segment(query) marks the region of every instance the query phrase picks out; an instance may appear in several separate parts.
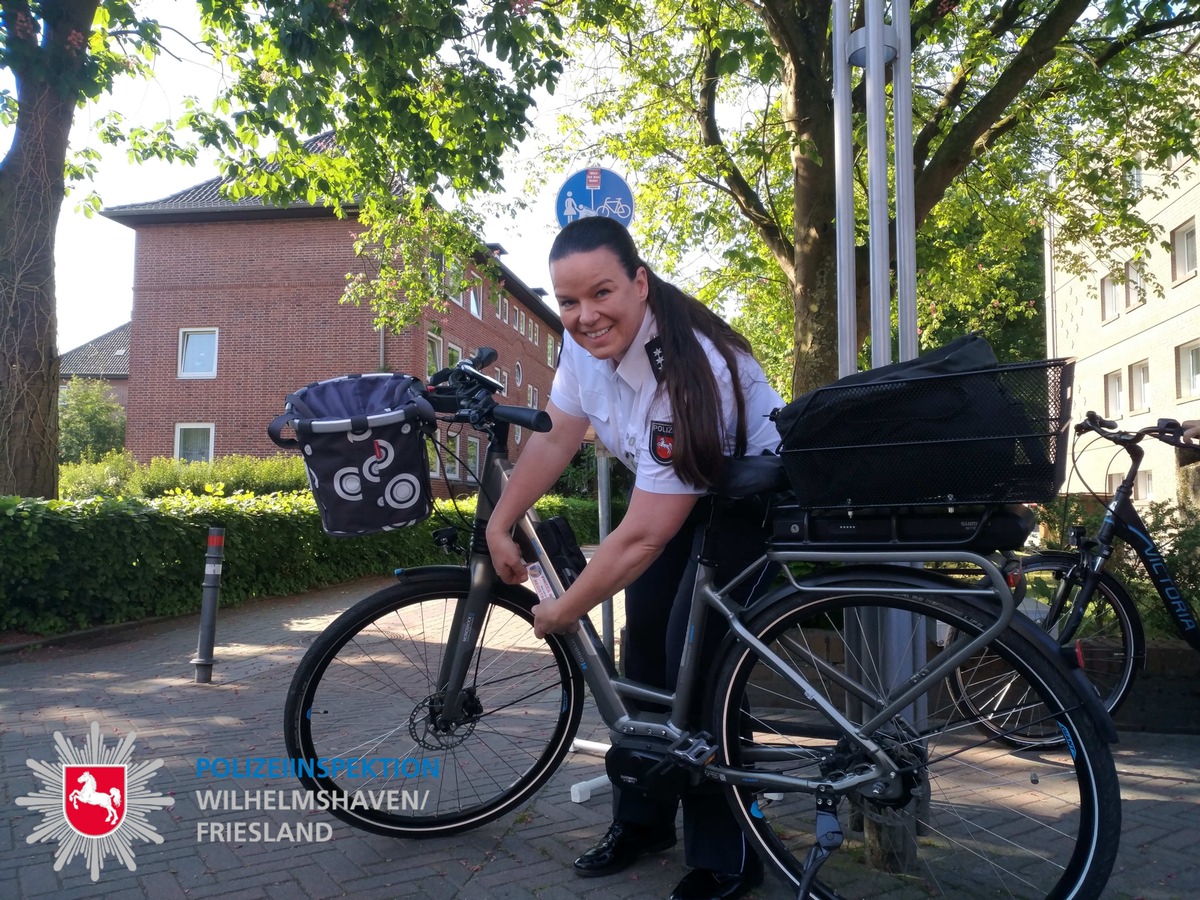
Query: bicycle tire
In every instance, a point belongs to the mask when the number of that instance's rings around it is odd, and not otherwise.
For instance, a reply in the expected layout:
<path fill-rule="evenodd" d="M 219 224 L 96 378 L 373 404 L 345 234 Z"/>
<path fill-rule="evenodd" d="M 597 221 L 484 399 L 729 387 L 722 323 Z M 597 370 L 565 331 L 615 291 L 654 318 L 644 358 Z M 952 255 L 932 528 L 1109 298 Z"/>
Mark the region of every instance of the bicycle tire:
<path fill-rule="evenodd" d="M 990 735 L 979 735 L 937 682 L 924 696 L 926 727 L 895 717 L 869 736 L 909 767 L 902 796 L 881 804 L 865 785 L 850 793 L 839 814 L 846 840 L 819 869 L 809 895 L 826 900 L 838 897 L 991 897 L 1098 897 L 1112 869 L 1120 836 L 1120 795 L 1110 750 L 1070 678 L 1046 656 L 1046 647 L 1009 627 L 992 644 L 998 656 L 1022 676 L 1069 738 L 1071 750 L 1021 754 Z M 941 648 L 929 638 L 952 626 L 962 634 L 976 634 L 987 624 L 986 610 L 955 595 L 916 595 L 868 583 L 868 590 L 842 591 L 835 585 L 817 594 L 788 594 L 762 607 L 746 625 L 751 632 L 791 665 L 857 726 L 869 718 L 846 704 L 858 684 L 864 710 L 906 683 L 905 675 L 873 653 L 855 653 L 844 623 L 887 620 L 886 639 L 925 650 L 931 660 Z M 731 644 L 722 657 L 707 722 L 719 741 L 719 763 L 812 777 L 833 771 L 854 772 L 857 752 L 808 696 L 783 679 L 747 645 Z M 799 890 L 807 855 L 815 841 L 816 807 L 812 793 L 770 793 L 727 783 L 724 790 L 744 830 L 758 843 L 762 857 Z M 815 659 L 825 660 L 829 667 L 818 671 Z M 895 623 L 908 623 L 905 634 Z"/>
<path fill-rule="evenodd" d="M 1057 591 L 1066 590 L 1072 597 L 1081 587 L 1081 579 L 1075 574 L 1079 557 L 1065 553 L 1042 553 L 1022 560 L 1026 591 L 1020 610 L 1072 654 L 1084 675 L 1096 689 L 1105 707 L 1111 714 L 1116 712 L 1130 693 L 1138 670 L 1144 666 L 1146 650 L 1144 631 L 1135 601 L 1121 583 L 1108 572 L 1102 573 L 1085 615 L 1079 626 L 1069 635 L 1060 630 L 1071 607 L 1069 596 L 1056 615 L 1051 616 L 1050 605 Z M 995 697 L 1003 693 L 1005 685 L 986 674 L 989 668 L 985 652 L 968 661 L 954 673 L 950 686 L 960 701 L 978 713 Z M 981 727 L 1002 730 L 1006 739 L 1018 746 L 1035 747 L 1062 743 L 1062 735 L 1055 729 L 1044 729 L 1035 724 L 1023 729 L 1015 720 L 1003 724 L 993 717 L 980 716 Z"/>
<path fill-rule="evenodd" d="M 558 634 L 541 641 L 533 637 L 532 594 L 520 588 L 498 584 L 479 630 L 478 646 L 466 686 L 478 702 L 470 719 L 446 735 L 429 728 L 428 712 L 455 605 L 467 597 L 469 578 L 465 569 L 460 576 L 395 585 L 367 597 L 336 619 L 314 642 L 295 673 L 285 704 L 285 741 L 292 760 L 329 760 L 323 769 L 310 765 L 297 774 L 302 784 L 317 795 L 317 805 L 348 824 L 377 834 L 419 838 L 454 834 L 489 822 L 524 803 L 552 776 L 568 750 L 581 718 L 584 697 L 581 673 Z"/>

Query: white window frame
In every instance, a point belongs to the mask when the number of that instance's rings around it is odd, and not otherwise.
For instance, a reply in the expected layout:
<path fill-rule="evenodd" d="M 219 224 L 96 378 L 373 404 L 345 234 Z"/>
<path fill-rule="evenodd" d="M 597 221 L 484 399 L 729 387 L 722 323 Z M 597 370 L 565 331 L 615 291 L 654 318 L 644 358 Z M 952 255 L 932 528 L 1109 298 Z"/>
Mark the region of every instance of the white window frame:
<path fill-rule="evenodd" d="M 502 297 L 502 309 L 503 311 L 500 317 L 505 324 L 509 324 L 509 301 L 507 295 Z"/>
<path fill-rule="evenodd" d="M 535 345 L 540 343 L 540 325 L 536 320 L 533 324 L 533 333 L 532 340 Z"/>
<path fill-rule="evenodd" d="M 443 359 L 444 343 L 441 337 L 432 333 L 427 333 L 427 377 L 435 373 L 443 368 Z M 431 349 L 433 349 L 435 358 L 431 366 L 429 359 Z"/>
<path fill-rule="evenodd" d="M 1108 373 L 1104 377 L 1104 401 L 1105 417 L 1111 419 L 1118 419 L 1122 416 L 1124 405 L 1123 380 L 1122 372 L 1120 370 Z"/>
<path fill-rule="evenodd" d="M 183 458 L 180 454 L 180 445 L 181 431 L 185 429 L 201 430 L 206 429 L 209 435 L 209 441 L 206 461 L 210 462 L 214 459 L 215 441 L 215 423 L 187 422 L 183 423 L 176 423 L 174 427 L 174 441 L 173 456 L 177 459 Z"/>
<path fill-rule="evenodd" d="M 1171 234 L 1171 254 L 1172 276 L 1173 282 L 1179 282 L 1194 276 L 1197 271 L 1197 237 L 1196 220 L 1193 218 L 1176 229 Z"/>
<path fill-rule="evenodd" d="M 526 315 L 524 310 L 518 310 L 518 320 L 519 324 L 516 330 L 523 334 L 525 333 L 526 323 Z"/>
<path fill-rule="evenodd" d="M 477 273 L 473 272 L 468 275 L 468 286 L 464 289 L 460 304 L 465 306 L 476 319 L 483 319 L 483 278 Z"/>
<path fill-rule="evenodd" d="M 1149 410 L 1151 405 L 1151 390 L 1149 364 L 1148 360 L 1144 360 L 1129 366 L 1129 406 L 1131 412 Z"/>
<path fill-rule="evenodd" d="M 480 439 L 476 437 L 467 437 L 467 443 L 466 466 L 471 477 L 477 482 L 480 480 L 480 476 L 482 461 L 482 447 Z"/>
<path fill-rule="evenodd" d="M 1146 287 L 1141 266 L 1132 262 L 1125 264 L 1125 305 L 1127 309 L 1138 306 L 1146 302 Z"/>
<path fill-rule="evenodd" d="M 461 347 L 452 343 L 446 343 L 446 367 L 451 368 L 455 366 L 457 362 L 463 358 L 463 352 Z M 456 355 L 456 358 L 452 360 L 451 357 Z"/>
<path fill-rule="evenodd" d="M 504 396 L 508 396 L 508 391 L 509 379 L 508 372 L 504 370 L 501 370 L 499 379 L 502 385 L 502 393 Z"/>
<path fill-rule="evenodd" d="M 1200 339 L 1180 346 L 1176 348 L 1177 386 L 1179 399 L 1200 398 Z"/>
<path fill-rule="evenodd" d="M 451 435 L 448 431 L 445 440 L 445 458 L 444 465 L 445 477 L 450 480 L 460 480 L 460 467 L 458 459 L 460 444 L 460 433 L 456 432 Z"/>
<path fill-rule="evenodd" d="M 1112 276 L 1105 276 L 1101 279 L 1100 286 L 1101 302 L 1102 306 L 1101 313 L 1102 321 L 1107 322 L 1117 318 L 1122 304 L 1119 296 L 1117 283 Z"/>
<path fill-rule="evenodd" d="M 217 361 L 219 350 L 219 329 L 215 327 L 208 328 L 179 328 L 177 355 L 177 377 L 181 379 L 214 379 L 217 374 Z M 209 370 L 198 372 L 184 372 L 185 351 L 187 339 L 194 335 L 212 335 L 213 341 L 213 356 Z"/>
<path fill-rule="evenodd" d="M 529 385 L 527 391 L 527 405 L 531 408 L 539 408 L 539 393 L 538 388 L 532 385 Z"/>
<path fill-rule="evenodd" d="M 519 359 L 515 364 L 514 372 L 515 382 L 517 386 L 521 386 L 523 381 L 523 369 L 521 361 Z"/>

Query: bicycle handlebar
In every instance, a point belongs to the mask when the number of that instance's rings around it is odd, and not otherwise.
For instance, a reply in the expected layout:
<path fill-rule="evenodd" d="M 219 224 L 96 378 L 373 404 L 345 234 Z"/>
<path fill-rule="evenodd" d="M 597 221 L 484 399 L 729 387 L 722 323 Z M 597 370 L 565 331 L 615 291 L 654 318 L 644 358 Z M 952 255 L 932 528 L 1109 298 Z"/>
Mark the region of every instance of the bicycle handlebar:
<path fill-rule="evenodd" d="M 1092 432 L 1115 443 L 1137 444 L 1146 436 L 1151 436 L 1164 443 L 1178 447 L 1195 447 L 1195 445 L 1183 440 L 1184 427 L 1174 419 L 1159 419 L 1157 424 L 1143 428 L 1135 432 L 1119 430 L 1115 421 L 1103 418 L 1093 411 L 1088 410 L 1084 421 L 1077 424 L 1074 429 L 1077 434 Z"/>
<path fill-rule="evenodd" d="M 455 366 L 443 369 L 431 376 L 427 388 L 427 397 L 435 412 L 451 415 L 453 421 L 467 422 L 476 427 L 484 427 L 491 421 L 511 424 L 539 432 L 549 432 L 553 421 L 545 411 L 530 408 L 497 404 L 492 396 L 505 388 L 500 382 L 484 374 L 479 370 L 493 363 L 498 357 L 497 351 L 489 347 L 480 347 L 473 358 L 460 360 Z"/>

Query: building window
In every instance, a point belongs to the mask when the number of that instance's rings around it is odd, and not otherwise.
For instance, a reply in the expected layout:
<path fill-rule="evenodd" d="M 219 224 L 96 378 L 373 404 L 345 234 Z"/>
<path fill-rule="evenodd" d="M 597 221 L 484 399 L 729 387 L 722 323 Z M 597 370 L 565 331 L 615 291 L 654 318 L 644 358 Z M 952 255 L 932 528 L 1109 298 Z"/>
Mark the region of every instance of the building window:
<path fill-rule="evenodd" d="M 538 322 L 534 322 L 533 327 L 532 341 L 536 344 L 540 343 L 540 326 Z"/>
<path fill-rule="evenodd" d="M 502 394 L 507 397 L 508 394 L 508 384 L 509 380 L 507 371 L 501 370 L 499 379 L 502 386 Z"/>
<path fill-rule="evenodd" d="M 1145 303 L 1146 298 L 1146 288 L 1141 266 L 1132 262 L 1125 265 L 1125 304 L 1127 308 Z"/>
<path fill-rule="evenodd" d="M 174 457 L 190 462 L 209 462 L 213 460 L 215 426 L 211 423 L 180 423 L 175 425 Z"/>
<path fill-rule="evenodd" d="M 483 312 L 483 285 L 481 277 L 476 273 L 472 273 L 468 278 L 468 283 L 462 295 L 462 302 L 476 318 L 482 318 Z"/>
<path fill-rule="evenodd" d="M 218 330 L 214 328 L 208 329 L 181 329 L 179 333 L 178 362 L 178 378 L 212 378 L 216 377 Z"/>
<path fill-rule="evenodd" d="M 506 325 L 509 321 L 509 301 L 506 295 L 501 300 L 501 310 L 500 318 Z"/>
<path fill-rule="evenodd" d="M 1150 370 L 1148 361 L 1142 361 L 1131 366 L 1129 372 L 1130 398 L 1130 411 L 1145 411 L 1149 409 L 1151 404 L 1150 381 Z"/>
<path fill-rule="evenodd" d="M 467 437 L 467 449 L 466 464 L 469 476 L 477 482 L 479 481 L 480 471 L 480 454 L 481 446 L 479 438 L 471 437 Z"/>
<path fill-rule="evenodd" d="M 460 444 L 460 435 L 456 433 L 452 435 L 447 433 L 445 444 L 445 459 L 444 466 L 445 474 L 448 479 L 457 480 L 460 476 L 460 469 L 458 460 Z"/>
<path fill-rule="evenodd" d="M 439 428 L 433 435 L 432 446 L 427 446 L 427 450 L 429 458 L 429 473 L 431 477 L 437 477 L 440 473 L 440 449 L 438 445 L 441 440 L 441 433 Z"/>
<path fill-rule="evenodd" d="M 1152 472 L 1148 470 L 1140 470 L 1136 477 L 1132 488 L 1131 501 L 1148 501 L 1153 500 L 1153 487 Z M 1124 478 L 1122 473 L 1110 473 L 1107 477 L 1107 490 L 1110 497 L 1114 495 Z"/>
<path fill-rule="evenodd" d="M 1178 393 L 1180 399 L 1200 397 L 1200 340 L 1177 347 Z"/>
<path fill-rule="evenodd" d="M 546 362 L 549 367 L 553 368 L 555 365 L 555 342 L 552 335 L 547 338 L 547 351 Z"/>
<path fill-rule="evenodd" d="M 539 392 L 537 388 L 531 385 L 527 389 L 527 405 L 531 408 L 538 408 L 539 400 Z"/>
<path fill-rule="evenodd" d="M 443 368 L 442 359 L 442 339 L 435 335 L 427 334 L 427 377 L 431 376 Z"/>
<path fill-rule="evenodd" d="M 1196 273 L 1197 265 L 1196 225 L 1194 219 L 1172 232 L 1171 241 L 1172 277 L 1175 282 L 1190 277 Z"/>
<path fill-rule="evenodd" d="M 1102 308 L 1102 321 L 1108 321 L 1117 317 L 1121 301 L 1118 286 L 1114 279 L 1110 276 L 1105 276 L 1101 281 L 1100 288 Z"/>
<path fill-rule="evenodd" d="M 515 365 L 515 381 L 517 386 L 521 386 L 523 379 L 523 370 L 521 362 L 517 361 Z"/>
<path fill-rule="evenodd" d="M 1123 397 L 1122 376 L 1121 371 L 1108 373 L 1105 377 L 1105 416 L 1110 419 L 1120 418 L 1124 406 Z"/>
<path fill-rule="evenodd" d="M 515 443 L 520 445 L 522 438 L 523 433 L 521 426 L 515 426 L 513 433 Z"/>
<path fill-rule="evenodd" d="M 526 326 L 526 316 L 524 310 L 519 310 L 517 316 L 518 324 L 516 330 L 521 333 L 524 334 Z"/>
<path fill-rule="evenodd" d="M 455 367 L 462 358 L 462 352 L 461 348 L 453 344 L 447 344 L 447 359 L 446 364 L 449 369 Z"/>

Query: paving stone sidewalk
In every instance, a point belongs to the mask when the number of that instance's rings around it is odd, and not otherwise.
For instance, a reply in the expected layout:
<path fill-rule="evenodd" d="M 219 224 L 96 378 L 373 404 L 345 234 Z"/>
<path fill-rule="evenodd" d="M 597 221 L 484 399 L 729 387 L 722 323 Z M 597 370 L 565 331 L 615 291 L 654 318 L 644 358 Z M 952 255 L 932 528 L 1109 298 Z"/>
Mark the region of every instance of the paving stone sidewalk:
<path fill-rule="evenodd" d="M 282 710 L 288 684 L 304 650 L 335 614 L 390 581 L 380 579 L 221 611 L 217 628 L 217 661 L 211 685 L 196 685 L 191 660 L 196 645 L 198 618 L 193 616 L 129 628 L 63 645 L 0 655 L 0 809 L 0 898 L 260 898 L 544 898 L 666 898 L 684 869 L 681 845 L 612 878 L 578 879 L 571 871 L 571 860 L 603 833 L 610 818 L 608 791 L 599 789 L 587 803 L 571 803 L 570 786 L 604 774 L 600 757 L 574 752 L 537 798 L 518 814 L 459 836 L 422 841 L 402 841 L 358 831 L 320 812 L 304 819 L 332 824 L 332 841 L 308 844 L 197 840 L 197 822 L 247 819 L 248 813 L 200 811 L 194 792 L 215 786 L 195 773 L 197 758 L 283 757 Z M 96 721 L 110 748 L 126 733 L 137 732 L 133 761 L 164 760 L 147 788 L 174 796 L 174 808 L 148 813 L 147 820 L 162 836 L 162 844 L 135 842 L 135 872 L 111 856 L 96 883 L 79 857 L 55 872 L 56 842 L 28 844 L 26 838 L 43 819 L 15 802 L 42 787 L 26 760 L 56 761 L 54 732 L 78 742 Z M 1124 733 L 1115 750 L 1124 799 L 1122 848 L 1106 898 L 1195 898 L 1200 890 L 1200 736 Z M 225 787 L 293 789 L 290 778 L 241 778 Z M 580 737 L 603 741 L 607 737 L 589 701 Z M 792 897 L 771 877 L 751 896 L 764 900 Z M 261 811 L 248 816 L 278 824 L 298 818 L 297 812 Z"/>

